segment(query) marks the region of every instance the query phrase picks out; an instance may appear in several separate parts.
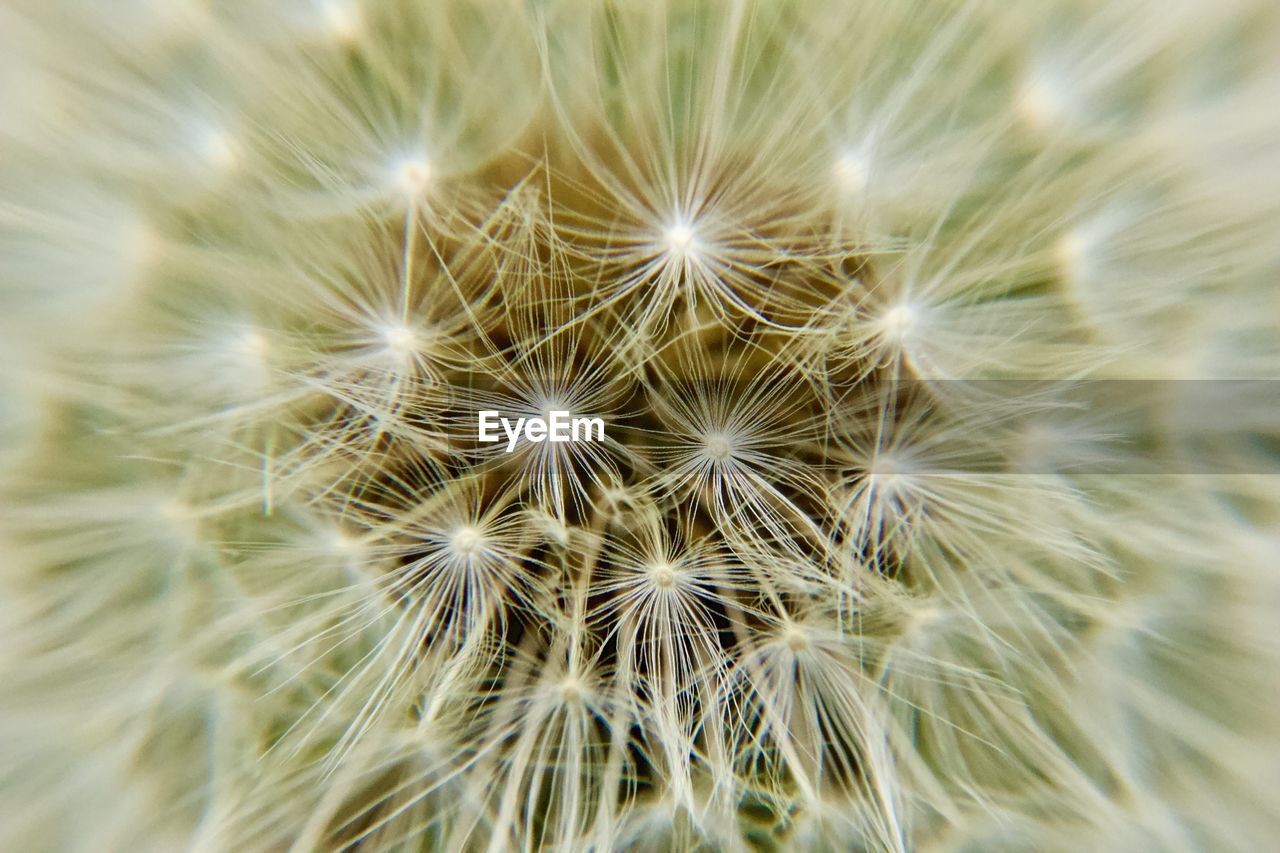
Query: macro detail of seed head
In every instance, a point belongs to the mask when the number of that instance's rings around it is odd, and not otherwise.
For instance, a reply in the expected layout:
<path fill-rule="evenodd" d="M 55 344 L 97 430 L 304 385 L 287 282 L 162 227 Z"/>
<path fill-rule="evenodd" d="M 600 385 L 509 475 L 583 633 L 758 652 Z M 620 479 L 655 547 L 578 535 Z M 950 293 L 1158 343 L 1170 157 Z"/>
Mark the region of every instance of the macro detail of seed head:
<path fill-rule="evenodd" d="M 665 851 L 1268 850 L 1280 832 L 1280 452 L 1280 115 L 1280 13 L 1266 0 L 1044 0 L 652 0 L 229 0 L 11 0 L 0 12 L 0 823 L 3 850 Z"/>

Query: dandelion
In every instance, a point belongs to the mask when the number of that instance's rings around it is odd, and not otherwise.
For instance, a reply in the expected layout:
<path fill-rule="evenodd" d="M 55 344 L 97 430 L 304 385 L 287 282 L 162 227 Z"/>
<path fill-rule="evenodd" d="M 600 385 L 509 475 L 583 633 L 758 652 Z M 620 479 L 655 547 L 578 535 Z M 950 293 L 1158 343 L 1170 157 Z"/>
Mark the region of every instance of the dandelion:
<path fill-rule="evenodd" d="M 638 3 L 309 0 L 93 4 L 14 0 L 0 19 L 0 250 L 0 750 L 0 846 L 5 849 L 652 850 L 1267 849 L 1277 820 L 1277 583 L 1274 396 L 1222 380 L 1272 381 L 1280 365 L 1274 280 L 1280 138 L 1273 101 L 1279 19 L 1263 0 L 985 3 L 702 0 Z M 591 419 L 593 440 L 551 441 L 528 429 L 492 443 L 479 429 L 490 412 L 514 422 Z"/>

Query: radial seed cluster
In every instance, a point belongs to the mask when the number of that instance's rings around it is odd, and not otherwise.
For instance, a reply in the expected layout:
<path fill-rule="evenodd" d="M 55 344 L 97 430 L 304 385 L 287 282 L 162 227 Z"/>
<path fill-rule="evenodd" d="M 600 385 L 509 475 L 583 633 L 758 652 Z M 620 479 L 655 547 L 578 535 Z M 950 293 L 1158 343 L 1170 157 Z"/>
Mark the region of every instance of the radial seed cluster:
<path fill-rule="evenodd" d="M 990 2 L 358 0 L 13 2 L 1 12 L 0 193 L 0 589 L 0 750 L 0 847 L 17 850 L 1256 850 L 1278 831 L 1280 504 L 1274 450 L 1280 411 L 1220 409 L 1214 467 L 1184 475 L 1149 462 L 1198 458 L 1183 411 L 1141 397 L 1192 380 L 1274 380 L 1280 372 L 1280 120 L 1280 16 L 1263 0 Z M 479 442 L 476 418 L 486 409 L 525 419 L 562 411 L 603 420 L 605 439 L 591 442 Z M 1118 390 L 1120 401 L 1073 408 L 1057 395 Z"/>

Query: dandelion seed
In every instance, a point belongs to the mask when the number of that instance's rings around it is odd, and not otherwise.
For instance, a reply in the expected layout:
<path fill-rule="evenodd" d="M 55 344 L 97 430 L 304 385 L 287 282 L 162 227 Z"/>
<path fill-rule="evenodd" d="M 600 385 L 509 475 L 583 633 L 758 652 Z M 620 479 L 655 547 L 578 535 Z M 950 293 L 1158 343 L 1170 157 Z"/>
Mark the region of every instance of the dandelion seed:
<path fill-rule="evenodd" d="M 841 153 L 837 159 L 833 171 L 837 184 L 842 192 L 849 196 L 857 196 L 866 190 L 870 176 L 869 167 L 864 157 L 852 150 L 846 150 Z"/>
<path fill-rule="evenodd" d="M 352 559 L 356 558 L 362 550 L 359 541 L 340 530 L 333 530 L 323 538 L 323 549 L 334 555 Z"/>
<path fill-rule="evenodd" d="M 894 307 L 886 312 L 880 319 L 879 324 L 886 341 L 896 345 L 901 345 L 905 343 L 919 321 L 919 309 L 906 303 Z"/>
<path fill-rule="evenodd" d="M 730 458 L 733 452 L 733 446 L 730 439 L 725 433 L 712 432 L 705 435 L 705 445 L 707 454 L 715 461 L 724 461 Z"/>
<path fill-rule="evenodd" d="M 408 159 L 398 164 L 394 170 L 395 182 L 407 197 L 415 199 L 421 197 L 429 187 L 433 176 L 431 166 L 425 159 Z"/>
<path fill-rule="evenodd" d="M 1276 821 L 1280 714 L 1258 698 L 1278 695 L 1276 490 L 1268 478 L 1225 472 L 1173 478 L 1093 474 L 1096 460 L 1124 469 L 1154 449 L 1198 453 L 1204 424 L 1243 471 L 1272 470 L 1275 418 L 1263 405 L 1193 412 L 1173 399 L 1129 441 L 1114 441 L 1117 412 L 1014 389 L 1024 379 L 1269 377 L 1280 371 L 1275 282 L 1280 128 L 1272 108 L 1278 17 L 1262 2 L 923 2 L 476 3 L 285 0 L 274 3 L 16 2 L 1 12 L 0 206 L 0 399 L 0 740 L 12 770 L 0 784 L 0 849 L 720 850 L 783 849 L 1271 849 Z M 597 441 L 562 440 L 552 412 L 602 424 Z M 495 444 L 476 435 L 489 411 L 523 425 Z"/>
<path fill-rule="evenodd" d="M 676 581 L 676 576 L 671 564 L 664 562 L 659 562 L 648 569 L 655 585 L 660 588 L 665 589 L 670 588 Z"/>
<path fill-rule="evenodd" d="M 474 557 L 484 549 L 484 538 L 480 531 L 470 526 L 461 526 L 452 533 L 450 540 L 450 548 L 457 557 L 468 560 Z"/>
<path fill-rule="evenodd" d="M 381 335 L 388 350 L 393 354 L 402 359 L 410 357 L 419 347 L 418 335 L 416 331 L 403 324 L 390 324 L 382 330 Z"/>

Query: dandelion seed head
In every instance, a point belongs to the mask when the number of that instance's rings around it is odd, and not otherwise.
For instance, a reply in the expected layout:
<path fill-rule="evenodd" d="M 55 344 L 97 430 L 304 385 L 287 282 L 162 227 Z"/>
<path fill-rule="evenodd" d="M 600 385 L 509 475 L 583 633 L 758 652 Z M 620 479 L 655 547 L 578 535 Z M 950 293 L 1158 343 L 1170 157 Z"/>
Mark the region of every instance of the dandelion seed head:
<path fill-rule="evenodd" d="M 273 4 L 125 0 L 107 16 L 31 0 L 0 14 L 0 63 L 17 83 L 0 93 L 0 380 L 0 582 L 1 739 L 20 746 L 14 784 L 0 783 L 1 849 L 867 849 L 1106 847 L 1117 826 L 1157 826 L 1155 846 L 1265 850 L 1280 807 L 1273 782 L 1280 718 L 1255 700 L 1276 693 L 1273 562 L 1280 501 L 1266 478 L 1206 475 L 1167 488 L 1133 477 L 1093 476 L 1087 465 L 1198 453 L 1196 428 L 1223 412 L 1170 402 L 1127 443 L 1127 421 L 1009 388 L 1020 381 L 1275 375 L 1273 158 L 1280 130 L 1269 111 L 1275 18 L 1255 2 L 1161 4 L 1153 0 L 1000 4 L 787 2 L 583 4 L 289 0 Z M 522 430 L 555 411 L 604 422 L 601 441 Z M 1249 434 L 1222 442 L 1251 464 L 1272 449 Z M 492 409 L 508 421 L 497 441 L 478 440 L 477 413 Z M 156 789 L 193 808 L 157 810 Z"/>

